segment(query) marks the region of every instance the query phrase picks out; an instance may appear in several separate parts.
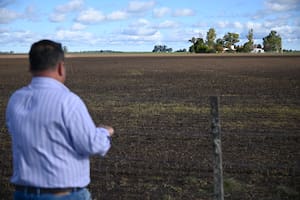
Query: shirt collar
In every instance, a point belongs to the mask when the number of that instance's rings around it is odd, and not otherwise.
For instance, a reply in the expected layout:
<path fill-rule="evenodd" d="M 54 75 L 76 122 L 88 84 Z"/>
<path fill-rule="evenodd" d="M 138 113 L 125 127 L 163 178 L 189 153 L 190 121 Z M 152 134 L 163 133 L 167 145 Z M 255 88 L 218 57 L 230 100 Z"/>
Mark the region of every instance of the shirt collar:
<path fill-rule="evenodd" d="M 37 77 L 33 77 L 31 81 L 30 86 L 34 88 L 55 88 L 60 89 L 58 88 L 65 90 L 69 90 L 64 84 L 60 82 L 55 79 L 48 77 L 43 77 L 39 76 Z"/>

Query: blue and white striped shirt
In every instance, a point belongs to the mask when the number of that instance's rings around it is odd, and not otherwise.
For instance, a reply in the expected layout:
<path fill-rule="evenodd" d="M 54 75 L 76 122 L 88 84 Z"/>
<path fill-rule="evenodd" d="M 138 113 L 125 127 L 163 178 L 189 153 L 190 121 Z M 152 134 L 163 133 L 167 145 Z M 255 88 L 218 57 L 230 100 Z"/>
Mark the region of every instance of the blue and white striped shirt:
<path fill-rule="evenodd" d="M 90 167 L 89 156 L 95 154 L 105 155 L 110 147 L 109 133 L 106 129 L 96 127 L 83 101 L 75 94 L 70 91 L 66 86 L 54 79 L 43 77 L 34 77 L 29 85 L 16 91 L 11 97 L 8 104 L 6 112 L 6 120 L 7 126 L 12 138 L 13 150 L 13 175 L 10 182 L 20 185 L 32 186 L 50 188 L 81 187 L 87 186 L 90 181 Z"/>

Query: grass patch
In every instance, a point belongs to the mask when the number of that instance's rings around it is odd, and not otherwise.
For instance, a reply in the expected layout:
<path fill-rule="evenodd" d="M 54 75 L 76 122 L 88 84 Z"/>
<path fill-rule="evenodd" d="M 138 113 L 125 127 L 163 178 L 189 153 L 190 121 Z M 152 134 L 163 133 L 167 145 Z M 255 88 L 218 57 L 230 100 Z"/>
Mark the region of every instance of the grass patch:
<path fill-rule="evenodd" d="M 266 107 L 256 106 L 252 106 L 242 105 L 236 104 L 238 105 L 230 106 L 221 106 L 220 110 L 224 117 L 226 116 L 230 116 L 239 114 L 244 113 L 255 113 L 263 116 L 267 115 L 267 116 L 271 115 L 281 117 L 291 116 L 300 117 L 300 107 L 294 107 L 296 106 L 291 107 L 279 105 L 265 106 Z"/>
<path fill-rule="evenodd" d="M 134 115 L 145 115 L 143 116 L 152 115 L 158 115 L 164 113 L 172 113 L 177 114 L 181 113 L 184 114 L 188 113 L 193 114 L 204 114 L 209 112 L 208 108 L 202 107 L 198 107 L 194 105 L 190 104 L 186 104 L 172 103 L 168 104 L 164 103 L 142 103 L 138 104 L 133 104 L 123 108 L 123 109 L 128 111 Z"/>
<path fill-rule="evenodd" d="M 299 199 L 300 195 L 299 192 L 292 188 L 287 186 L 281 185 L 280 185 L 276 187 L 276 191 L 275 192 L 277 196 L 278 199 Z"/>
<path fill-rule="evenodd" d="M 252 130 L 261 129 L 270 130 L 286 128 L 294 128 L 298 125 L 296 125 L 300 118 L 300 107 L 296 106 L 292 107 L 277 105 L 273 105 L 264 107 L 260 106 L 240 105 L 235 105 L 233 106 L 221 106 L 220 112 L 222 127 L 231 129 L 232 128 L 239 130 Z"/>
<path fill-rule="evenodd" d="M 224 181 L 223 186 L 224 184 L 224 192 L 227 193 L 244 192 L 246 189 L 247 185 L 238 180 L 234 178 L 225 178 Z"/>

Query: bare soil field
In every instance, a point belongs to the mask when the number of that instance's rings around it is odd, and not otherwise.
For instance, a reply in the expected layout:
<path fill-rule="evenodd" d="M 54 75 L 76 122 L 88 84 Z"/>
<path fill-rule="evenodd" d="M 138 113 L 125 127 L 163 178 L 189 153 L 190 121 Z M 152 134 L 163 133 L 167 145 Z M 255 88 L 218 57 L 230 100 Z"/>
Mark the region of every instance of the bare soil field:
<path fill-rule="evenodd" d="M 191 55 L 183 56 L 127 55 L 117 56 L 67 56 L 66 63 L 68 73 L 67 86 L 85 101 L 96 124 L 100 123 L 114 125 L 116 132 L 111 150 L 106 157 L 92 156 L 91 161 L 91 173 L 92 181 L 89 187 L 96 200 L 117 199 L 213 199 L 212 138 L 210 131 L 210 117 L 209 96 L 220 96 L 220 102 L 224 180 L 225 199 L 261 199 L 272 200 L 300 198 L 300 100 L 300 56 L 296 55 L 224 56 L 207 56 Z M 23 57 L 8 57 L 0 57 L 0 199 L 12 199 L 13 187 L 9 182 L 12 171 L 10 138 L 5 125 L 5 109 L 9 96 L 17 89 L 29 83 L 28 60 Z"/>

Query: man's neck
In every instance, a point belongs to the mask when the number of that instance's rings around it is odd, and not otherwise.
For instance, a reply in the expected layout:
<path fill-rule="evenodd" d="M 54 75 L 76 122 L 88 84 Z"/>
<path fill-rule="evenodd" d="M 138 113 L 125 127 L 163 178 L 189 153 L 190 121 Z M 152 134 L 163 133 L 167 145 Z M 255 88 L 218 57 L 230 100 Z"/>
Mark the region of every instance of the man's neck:
<path fill-rule="evenodd" d="M 64 83 L 61 77 L 54 71 L 43 71 L 39 72 L 33 72 L 32 75 L 34 77 L 45 77 L 54 79 L 62 83 Z"/>

